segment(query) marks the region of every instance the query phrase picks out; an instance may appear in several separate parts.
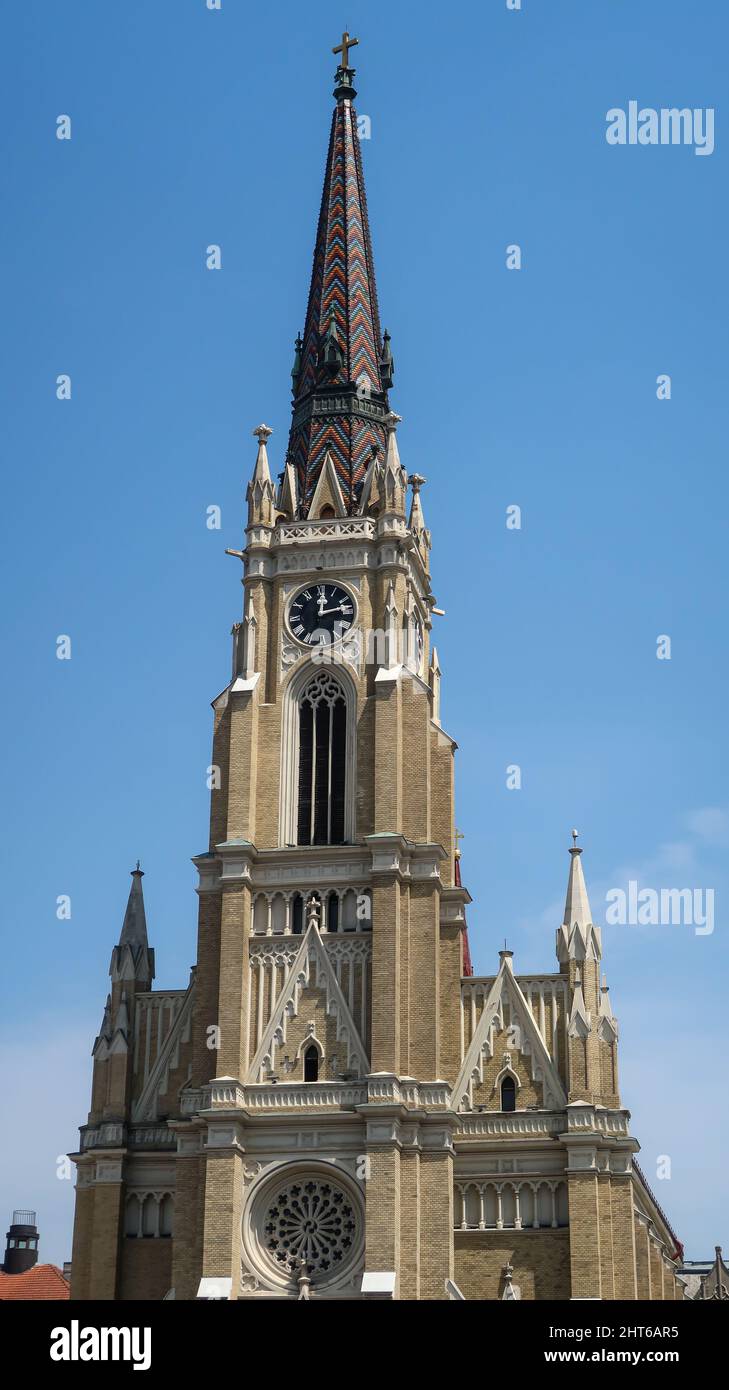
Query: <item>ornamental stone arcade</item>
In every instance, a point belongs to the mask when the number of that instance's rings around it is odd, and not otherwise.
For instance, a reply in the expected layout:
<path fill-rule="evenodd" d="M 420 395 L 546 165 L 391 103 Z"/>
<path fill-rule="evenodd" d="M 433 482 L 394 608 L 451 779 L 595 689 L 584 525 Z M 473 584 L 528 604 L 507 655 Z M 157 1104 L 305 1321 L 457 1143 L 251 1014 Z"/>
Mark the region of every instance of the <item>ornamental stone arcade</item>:
<path fill-rule="evenodd" d="M 454 741 L 440 723 L 441 668 L 430 636 L 436 603 L 430 579 L 431 535 L 424 522 L 421 474 L 404 472 L 390 399 L 395 369 L 389 335 L 381 331 L 347 37 L 339 69 L 306 317 L 294 351 L 292 427 L 277 486 L 268 465 L 269 427 L 258 425 L 242 562 L 243 618 L 234 626 L 231 679 L 214 701 L 213 763 L 222 775 L 211 793 L 209 846 L 197 856 L 199 917 L 196 963 L 186 989 L 155 991 L 139 865 L 110 967 L 111 988 L 94 1048 L 91 1105 L 78 1150 L 72 1286 L 73 1299 L 196 1299 L 212 1287 L 230 1300 L 679 1298 L 680 1246 L 634 1160 L 638 1147 L 618 1090 L 618 1037 L 577 846 L 572 844 L 564 918 L 556 933 L 556 968 L 520 977 L 507 949 L 482 976 L 471 967 L 454 813 Z"/>

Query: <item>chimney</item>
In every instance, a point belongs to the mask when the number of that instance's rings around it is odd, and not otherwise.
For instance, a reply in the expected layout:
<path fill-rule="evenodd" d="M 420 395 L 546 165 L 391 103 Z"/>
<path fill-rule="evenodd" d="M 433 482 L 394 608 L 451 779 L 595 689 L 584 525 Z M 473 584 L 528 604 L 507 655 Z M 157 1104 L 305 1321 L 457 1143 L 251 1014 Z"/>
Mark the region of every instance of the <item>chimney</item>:
<path fill-rule="evenodd" d="M 39 1237 L 36 1222 L 36 1212 L 31 1210 L 17 1209 L 13 1212 L 11 1224 L 7 1234 L 3 1271 L 7 1274 L 20 1274 L 30 1269 L 37 1263 Z"/>

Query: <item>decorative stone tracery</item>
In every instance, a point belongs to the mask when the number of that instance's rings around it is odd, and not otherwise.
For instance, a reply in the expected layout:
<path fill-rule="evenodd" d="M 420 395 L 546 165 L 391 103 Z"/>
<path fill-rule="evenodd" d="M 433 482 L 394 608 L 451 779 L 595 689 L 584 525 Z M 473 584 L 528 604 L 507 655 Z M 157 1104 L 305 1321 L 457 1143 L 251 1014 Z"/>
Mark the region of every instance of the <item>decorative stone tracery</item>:
<path fill-rule="evenodd" d="M 356 1185 L 329 1164 L 317 1164 L 306 1170 L 293 1171 L 289 1164 L 273 1178 L 254 1185 L 244 1216 L 243 1243 L 247 1266 L 263 1283 L 291 1294 L 296 1290 L 303 1262 L 315 1296 L 317 1289 L 334 1284 L 349 1284 L 361 1262 L 364 1242 L 364 1215 L 362 1197 Z"/>

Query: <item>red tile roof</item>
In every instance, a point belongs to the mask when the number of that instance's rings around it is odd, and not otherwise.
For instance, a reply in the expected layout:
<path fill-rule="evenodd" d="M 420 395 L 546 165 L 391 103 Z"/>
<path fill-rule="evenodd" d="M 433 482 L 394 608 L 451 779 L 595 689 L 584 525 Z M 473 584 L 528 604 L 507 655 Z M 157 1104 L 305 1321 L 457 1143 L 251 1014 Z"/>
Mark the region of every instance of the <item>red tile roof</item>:
<path fill-rule="evenodd" d="M 70 1296 L 70 1285 L 57 1267 L 50 1264 L 39 1264 L 21 1274 L 6 1274 L 0 1270 L 0 1301 L 15 1300 L 67 1300 Z"/>

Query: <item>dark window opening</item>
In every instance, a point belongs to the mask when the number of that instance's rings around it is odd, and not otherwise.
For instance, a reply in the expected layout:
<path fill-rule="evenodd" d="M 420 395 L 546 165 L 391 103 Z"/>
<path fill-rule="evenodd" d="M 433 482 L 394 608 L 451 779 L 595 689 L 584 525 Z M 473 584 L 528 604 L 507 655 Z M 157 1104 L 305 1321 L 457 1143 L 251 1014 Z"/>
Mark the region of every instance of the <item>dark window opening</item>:
<path fill-rule="evenodd" d="M 329 895 L 327 902 L 327 919 L 326 926 L 328 932 L 337 932 L 339 923 L 339 902 L 338 895 L 334 892 Z"/>
<path fill-rule="evenodd" d="M 319 1063 L 319 1054 L 316 1046 L 312 1045 L 306 1050 L 304 1057 L 304 1082 L 316 1082 L 318 1079 Z"/>
<path fill-rule="evenodd" d="M 293 934 L 301 934 L 303 930 L 303 899 L 300 894 L 296 894 L 293 900 L 292 927 Z"/>
<path fill-rule="evenodd" d="M 301 697 L 299 712 L 299 756 L 297 840 L 299 844 L 340 844 L 344 841 L 346 730 L 346 704 L 340 688 L 330 675 L 323 673 L 312 679 Z"/>
<path fill-rule="evenodd" d="M 515 1111 L 516 1107 L 516 1087 L 515 1080 L 510 1076 L 505 1076 L 501 1084 L 501 1107 L 502 1111 L 507 1112 Z"/>

